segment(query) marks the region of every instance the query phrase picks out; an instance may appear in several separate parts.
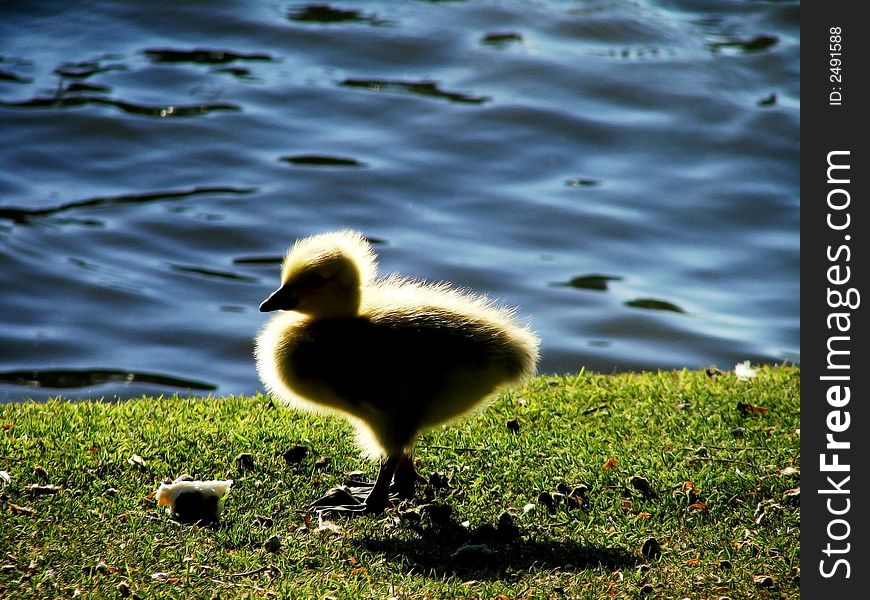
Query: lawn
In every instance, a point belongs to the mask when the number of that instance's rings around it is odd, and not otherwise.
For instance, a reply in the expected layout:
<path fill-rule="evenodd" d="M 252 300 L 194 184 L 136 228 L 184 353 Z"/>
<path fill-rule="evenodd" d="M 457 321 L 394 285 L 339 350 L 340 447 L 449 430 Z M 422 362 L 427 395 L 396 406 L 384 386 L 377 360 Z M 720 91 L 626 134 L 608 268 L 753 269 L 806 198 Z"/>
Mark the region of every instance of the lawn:
<path fill-rule="evenodd" d="M 313 514 L 305 508 L 356 470 L 373 479 L 377 466 L 358 457 L 350 428 L 341 420 L 294 412 L 265 396 L 205 398 L 143 398 L 117 403 L 90 401 L 7 404 L 0 407 L 0 596 L 23 598 L 87 597 L 476 598 L 799 598 L 799 368 L 761 367 L 754 378 L 740 381 L 734 373 L 714 370 L 538 377 L 522 389 L 501 396 L 477 415 L 424 434 L 417 449 L 418 470 L 430 479 L 412 502 L 392 507 L 383 516 L 351 519 Z M 152 497 L 160 482 L 183 474 L 200 479 L 234 479 L 219 523 L 190 525 L 174 520 Z"/>

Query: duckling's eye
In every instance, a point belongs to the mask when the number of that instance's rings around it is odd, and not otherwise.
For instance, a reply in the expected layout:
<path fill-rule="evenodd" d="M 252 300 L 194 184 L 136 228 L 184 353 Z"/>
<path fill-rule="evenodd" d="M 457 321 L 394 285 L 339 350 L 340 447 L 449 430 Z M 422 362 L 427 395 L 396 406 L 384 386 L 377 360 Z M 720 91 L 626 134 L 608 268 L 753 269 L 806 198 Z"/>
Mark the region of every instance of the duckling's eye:
<path fill-rule="evenodd" d="M 323 276 L 318 273 L 314 272 L 305 276 L 305 277 L 301 283 L 304 287 L 311 289 L 315 289 L 323 286 L 326 280 Z"/>

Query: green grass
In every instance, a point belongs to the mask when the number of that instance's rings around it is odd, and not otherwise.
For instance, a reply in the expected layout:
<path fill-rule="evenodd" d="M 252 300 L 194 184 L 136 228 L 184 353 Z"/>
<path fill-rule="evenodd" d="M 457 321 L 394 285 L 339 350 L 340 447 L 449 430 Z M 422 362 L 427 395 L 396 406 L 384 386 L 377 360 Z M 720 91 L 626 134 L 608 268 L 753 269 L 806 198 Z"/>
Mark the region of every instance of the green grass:
<path fill-rule="evenodd" d="M 331 520 L 320 526 L 317 517 L 306 517 L 304 507 L 353 470 L 364 470 L 373 478 L 376 466 L 358 458 L 348 426 L 338 419 L 314 417 L 278 406 L 265 396 L 199 399 L 146 398 L 118 403 L 53 401 L 0 406 L 0 467 L 12 480 L 0 479 L 0 597 L 129 597 L 452 598 L 728 598 L 799 597 L 799 368 L 760 368 L 757 378 L 740 382 L 732 373 L 676 372 L 536 378 L 525 388 L 501 397 L 475 417 L 426 433 L 417 452 L 420 473 L 440 472 L 449 476 L 449 487 L 418 489 L 417 506 L 389 510 L 384 516 Z M 185 473 L 204 479 L 234 478 L 221 523 L 211 526 L 183 525 L 171 519 L 149 496 L 163 479 Z M 557 492 L 563 482 L 571 490 L 583 483 L 589 490 L 577 500 L 557 499 L 550 511 L 539 494 Z M 283 451 L 300 443 L 310 450 L 305 461 L 291 466 L 282 457 Z M 242 471 L 235 458 L 242 452 L 253 455 L 255 469 Z M 641 552 L 650 537 L 660 545 L 660 556 Z M 264 547 L 273 535 L 281 543 L 276 552 Z M 420 508 L 424 501 L 453 510 Z M 134 454 L 144 459 L 144 466 L 128 460 Z M 468 543 L 478 547 L 454 553 Z"/>

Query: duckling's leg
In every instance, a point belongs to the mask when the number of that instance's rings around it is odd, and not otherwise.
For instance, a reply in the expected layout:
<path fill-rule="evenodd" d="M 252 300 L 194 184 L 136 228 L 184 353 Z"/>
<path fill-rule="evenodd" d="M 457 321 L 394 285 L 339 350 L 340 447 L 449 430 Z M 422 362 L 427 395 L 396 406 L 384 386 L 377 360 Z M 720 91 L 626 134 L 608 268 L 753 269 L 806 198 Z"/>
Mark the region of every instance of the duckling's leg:
<path fill-rule="evenodd" d="M 413 499 L 415 487 L 417 482 L 426 482 L 416 471 L 413 460 L 413 456 L 409 453 L 403 453 L 397 465 L 394 477 L 398 495 L 400 499 Z"/>
<path fill-rule="evenodd" d="M 373 488 L 365 501 L 365 512 L 369 513 L 378 514 L 382 513 L 386 509 L 389 499 L 389 489 L 396 469 L 402 457 L 402 454 L 391 454 L 381 463 L 378 476 Z"/>

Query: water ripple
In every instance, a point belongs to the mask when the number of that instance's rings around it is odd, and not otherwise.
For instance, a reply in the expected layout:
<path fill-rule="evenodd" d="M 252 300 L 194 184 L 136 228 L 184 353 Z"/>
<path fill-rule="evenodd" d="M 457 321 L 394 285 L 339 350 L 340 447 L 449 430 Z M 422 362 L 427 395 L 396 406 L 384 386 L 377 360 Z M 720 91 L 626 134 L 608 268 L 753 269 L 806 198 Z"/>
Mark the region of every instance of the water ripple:
<path fill-rule="evenodd" d="M 715 52 L 721 49 L 735 49 L 744 52 L 754 52 L 766 50 L 777 44 L 779 40 L 776 36 L 766 35 L 760 35 L 746 39 L 729 39 L 722 41 L 707 42 L 707 47 Z"/>
<path fill-rule="evenodd" d="M 16 83 L 24 84 L 32 82 L 32 79 L 20 76 L 13 72 L 0 69 L 0 81 Z"/>
<path fill-rule="evenodd" d="M 211 64 L 225 64 L 237 61 L 270 61 L 274 59 L 269 55 L 264 53 L 245 54 L 226 50 L 201 49 L 181 50 L 169 48 L 144 49 L 143 53 L 151 60 L 156 63 L 186 63 Z"/>
<path fill-rule="evenodd" d="M 361 23 L 373 25 L 381 25 L 388 24 L 388 21 L 380 19 L 373 15 L 366 15 L 355 9 L 336 8 L 323 4 L 310 4 L 288 11 L 287 18 L 294 21 L 301 22 L 324 24 L 341 23 Z"/>
<path fill-rule="evenodd" d="M 480 96 L 442 90 L 436 82 L 426 80 L 418 81 L 386 80 L 372 79 L 346 79 L 340 84 L 347 87 L 360 88 L 375 92 L 389 91 L 407 93 L 442 99 L 457 103 L 484 104 L 492 99 L 487 96 Z"/>
<path fill-rule="evenodd" d="M 0 372 L 0 383 L 18 386 L 38 388 L 67 389 L 81 388 L 113 382 L 154 384 L 172 389 L 187 389 L 201 391 L 212 391 L 218 388 L 214 385 L 206 382 L 153 373 L 143 373 L 123 370 L 105 369 L 60 369 L 58 370 L 24 370 Z"/>
<path fill-rule="evenodd" d="M 242 107 L 229 103 L 213 103 L 186 105 L 167 105 L 149 106 L 106 97 L 82 94 L 84 95 L 37 97 L 15 102 L 0 101 L 0 106 L 28 109 L 75 107 L 89 105 L 105 105 L 117 108 L 127 113 L 146 116 L 164 118 L 171 118 L 197 116 L 217 111 L 240 111 Z"/>
<path fill-rule="evenodd" d="M 50 216 L 63 212 L 80 208 L 155 202 L 168 200 L 173 201 L 201 195 L 244 195 L 254 193 L 257 188 L 223 187 L 199 187 L 183 190 L 173 190 L 136 194 L 125 194 L 114 196 L 92 198 L 65 203 L 54 206 L 42 208 L 0 207 L 0 219 L 7 219 L 19 224 L 26 224 L 33 218 Z"/>
<path fill-rule="evenodd" d="M 673 303 L 662 300 L 650 298 L 640 298 L 632 300 L 626 301 L 625 305 L 632 307 L 653 310 L 668 311 L 680 313 L 685 313 L 685 310 Z"/>
<path fill-rule="evenodd" d="M 523 38 L 521 34 L 516 32 L 502 32 L 500 33 L 488 33 L 481 39 L 481 43 L 490 46 L 500 47 L 515 43 L 522 42 Z"/>
<path fill-rule="evenodd" d="M 566 282 L 556 282 L 550 285 L 561 287 L 570 287 L 587 290 L 607 291 L 609 281 L 621 281 L 623 278 L 619 276 L 596 274 L 590 274 L 575 277 Z"/>
<path fill-rule="evenodd" d="M 298 155 L 294 156 L 283 156 L 280 160 L 298 165 L 317 166 L 354 167 L 362 167 L 367 166 L 363 162 L 351 158 L 337 157 L 325 155 Z"/>
<path fill-rule="evenodd" d="M 279 255 L 273 256 L 258 256 L 238 257 L 233 259 L 233 264 L 246 265 L 280 265 L 283 260 L 283 256 Z"/>
<path fill-rule="evenodd" d="M 76 79 L 85 79 L 95 75 L 111 71 L 122 71 L 127 70 L 128 66 L 118 63 L 102 64 L 99 59 L 94 61 L 84 61 L 72 63 L 65 63 L 53 70 L 55 74 L 65 78 Z"/>
<path fill-rule="evenodd" d="M 218 270 L 186 265 L 172 264 L 171 267 L 175 271 L 200 275 L 207 277 L 251 282 L 258 281 L 254 278 L 227 271 L 222 271 Z"/>

